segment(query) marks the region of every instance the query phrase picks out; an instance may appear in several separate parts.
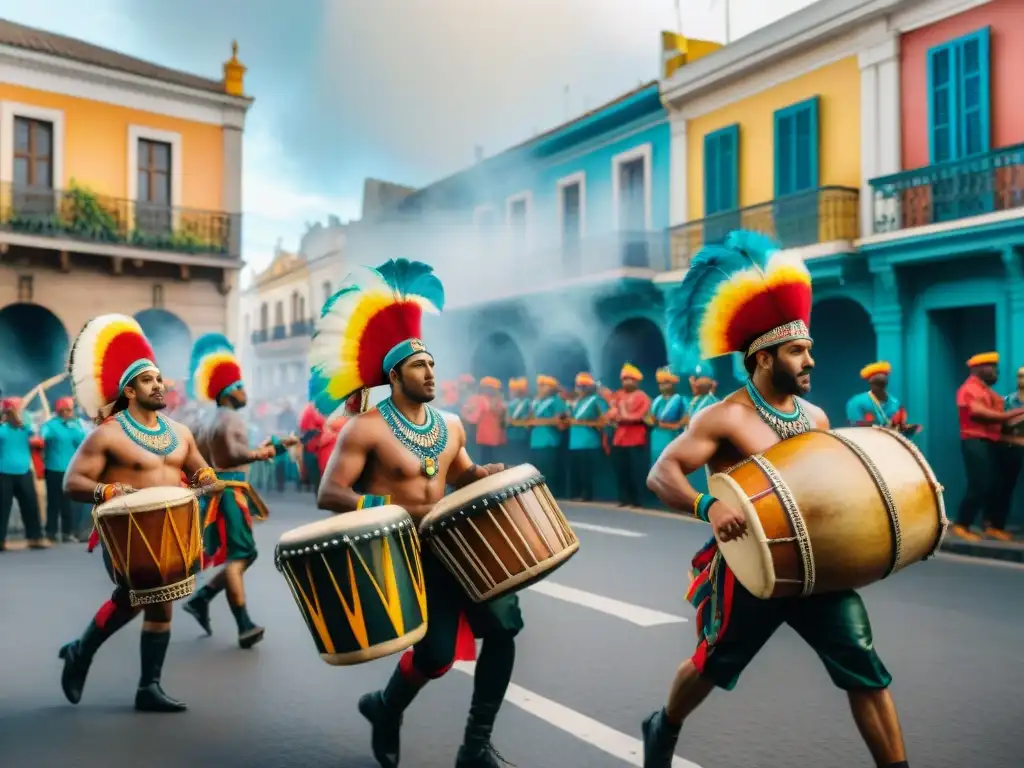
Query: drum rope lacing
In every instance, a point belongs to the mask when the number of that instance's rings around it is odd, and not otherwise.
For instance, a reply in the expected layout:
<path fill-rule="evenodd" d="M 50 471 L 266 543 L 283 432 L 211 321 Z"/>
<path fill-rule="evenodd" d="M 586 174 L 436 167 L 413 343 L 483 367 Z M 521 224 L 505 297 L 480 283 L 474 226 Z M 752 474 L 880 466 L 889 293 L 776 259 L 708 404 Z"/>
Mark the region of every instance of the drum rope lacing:
<path fill-rule="evenodd" d="M 937 477 L 921 451 L 910 439 L 896 431 L 875 426 L 874 429 L 881 429 L 901 443 L 911 454 L 927 478 L 934 494 L 938 508 L 940 529 L 939 534 L 936 538 L 931 549 L 923 559 L 928 559 L 934 556 L 940 547 L 949 527 L 950 522 L 946 514 L 944 498 L 944 488 L 939 482 Z"/>
<path fill-rule="evenodd" d="M 450 525 L 454 525 L 456 517 L 464 518 L 474 512 L 483 512 L 492 504 L 499 504 L 509 499 L 546 482 L 544 475 L 538 475 L 501 491 L 497 491 L 475 498 L 460 510 L 431 523 L 423 532 L 430 535 L 436 529 L 443 530 Z"/>
<path fill-rule="evenodd" d="M 801 595 L 808 596 L 812 593 L 816 584 L 816 566 L 810 537 L 804 520 L 794 496 L 785 481 L 771 462 L 767 460 L 759 453 L 750 458 L 769 479 L 776 492 L 795 534 L 795 540 L 799 548 L 804 577 L 802 582 Z"/>
<path fill-rule="evenodd" d="M 903 544 L 901 522 L 895 500 L 887 483 L 880 473 L 876 464 L 859 445 L 843 435 L 831 430 L 820 430 L 836 439 L 851 451 L 860 461 L 873 480 L 885 506 L 888 517 L 893 546 L 893 554 L 888 568 L 883 578 L 888 577 L 902 565 Z"/>

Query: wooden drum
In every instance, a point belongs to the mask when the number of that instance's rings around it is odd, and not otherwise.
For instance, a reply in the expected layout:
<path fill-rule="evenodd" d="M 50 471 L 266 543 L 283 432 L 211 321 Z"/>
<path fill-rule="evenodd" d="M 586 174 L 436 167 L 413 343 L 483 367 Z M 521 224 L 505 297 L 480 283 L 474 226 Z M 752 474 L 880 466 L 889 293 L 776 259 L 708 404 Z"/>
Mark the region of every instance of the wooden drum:
<path fill-rule="evenodd" d="M 201 566 L 201 529 L 198 500 L 190 489 L 169 486 L 148 488 L 109 500 L 93 509 L 94 523 L 113 566 L 115 582 L 128 588 L 131 605 L 135 607 L 178 600 L 190 595 L 195 591 L 196 575 Z"/>
<path fill-rule="evenodd" d="M 925 458 L 913 443 L 893 430 L 876 427 L 857 427 L 825 431 L 813 431 L 790 438 L 708 480 L 711 494 L 747 515 L 748 531 L 742 538 L 718 545 L 724 559 L 742 585 L 759 598 L 811 595 L 863 587 L 930 556 L 938 549 L 947 526 L 942 489 Z"/>
<path fill-rule="evenodd" d="M 421 522 L 420 532 L 423 539 L 459 582 L 473 602 L 484 602 L 521 589 L 544 578 L 568 560 L 579 549 L 579 542 L 537 469 L 531 465 L 525 464 L 489 476 L 462 488 L 443 498 Z"/>
<path fill-rule="evenodd" d="M 333 666 L 355 665 L 403 651 L 422 639 L 427 630 L 427 605 L 418 534 L 412 518 L 399 506 L 383 506 L 340 515 L 296 528 L 284 534 L 275 549 L 275 565 L 284 576 L 323 661 Z"/>

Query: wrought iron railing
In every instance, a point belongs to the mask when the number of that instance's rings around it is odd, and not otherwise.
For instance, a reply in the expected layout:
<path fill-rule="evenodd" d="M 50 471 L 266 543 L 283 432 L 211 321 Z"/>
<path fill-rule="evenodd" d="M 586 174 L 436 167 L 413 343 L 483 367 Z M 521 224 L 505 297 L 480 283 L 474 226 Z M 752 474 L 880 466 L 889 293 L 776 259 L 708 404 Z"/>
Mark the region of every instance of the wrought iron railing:
<path fill-rule="evenodd" d="M 722 242 L 730 231 L 737 229 L 757 231 L 775 237 L 786 249 L 827 242 L 858 239 L 859 235 L 859 191 L 853 188 L 829 186 L 730 211 L 722 212 L 672 228 L 670 232 L 670 269 L 685 269 L 703 245 Z"/>
<path fill-rule="evenodd" d="M 251 336 L 251 340 L 254 345 L 266 342 L 268 339 L 268 332 L 265 328 L 261 330 L 253 331 Z"/>
<path fill-rule="evenodd" d="M 241 215 L 160 205 L 103 196 L 75 184 L 64 190 L 17 185 L 5 181 L 0 187 L 0 229 L 17 233 L 182 253 L 239 256 Z"/>
<path fill-rule="evenodd" d="M 877 234 L 887 233 L 989 213 L 1024 207 L 1024 143 L 961 160 L 949 161 L 874 179 L 869 182 L 872 188 L 872 231 Z"/>
<path fill-rule="evenodd" d="M 307 321 L 295 321 L 291 323 L 290 330 L 291 336 L 308 336 L 312 334 L 313 330 L 313 325 L 312 321 Z"/>

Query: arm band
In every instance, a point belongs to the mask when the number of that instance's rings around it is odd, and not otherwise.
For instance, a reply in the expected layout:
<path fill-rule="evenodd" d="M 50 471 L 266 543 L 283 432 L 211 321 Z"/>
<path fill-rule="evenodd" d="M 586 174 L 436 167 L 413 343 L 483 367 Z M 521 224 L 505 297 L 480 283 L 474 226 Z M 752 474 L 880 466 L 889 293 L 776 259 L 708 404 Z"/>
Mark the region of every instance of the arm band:
<path fill-rule="evenodd" d="M 275 450 L 275 457 L 282 455 L 287 449 L 280 440 L 276 437 L 271 437 L 271 443 Z"/>
<path fill-rule="evenodd" d="M 391 499 L 390 495 L 385 496 L 375 495 L 361 495 L 357 505 L 357 510 L 367 509 L 375 507 L 386 506 L 391 503 Z"/>
<path fill-rule="evenodd" d="M 702 493 L 698 493 L 693 505 L 694 513 L 695 517 L 705 522 L 709 522 L 709 511 L 711 506 L 718 500 L 709 494 Z"/>

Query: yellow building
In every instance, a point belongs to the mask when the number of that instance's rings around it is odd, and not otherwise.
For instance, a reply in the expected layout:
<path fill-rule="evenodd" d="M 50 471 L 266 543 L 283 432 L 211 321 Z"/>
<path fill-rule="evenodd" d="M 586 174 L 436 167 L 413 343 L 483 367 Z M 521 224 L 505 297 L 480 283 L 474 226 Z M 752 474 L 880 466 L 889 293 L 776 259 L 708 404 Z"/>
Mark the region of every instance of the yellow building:
<path fill-rule="evenodd" d="M 241 236 L 242 136 L 251 98 L 243 94 L 244 67 L 238 60 L 235 45 L 219 79 L 188 74 L 49 32 L 0 21 L 0 222 L 0 347 L 5 364 L 0 370 L 0 388 L 16 395 L 64 369 L 69 343 L 89 318 L 112 311 L 136 316 L 153 342 L 161 365 L 172 379 L 185 376 L 191 338 L 215 330 L 236 337 Z"/>

